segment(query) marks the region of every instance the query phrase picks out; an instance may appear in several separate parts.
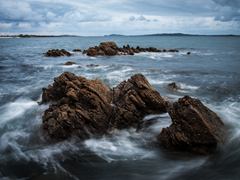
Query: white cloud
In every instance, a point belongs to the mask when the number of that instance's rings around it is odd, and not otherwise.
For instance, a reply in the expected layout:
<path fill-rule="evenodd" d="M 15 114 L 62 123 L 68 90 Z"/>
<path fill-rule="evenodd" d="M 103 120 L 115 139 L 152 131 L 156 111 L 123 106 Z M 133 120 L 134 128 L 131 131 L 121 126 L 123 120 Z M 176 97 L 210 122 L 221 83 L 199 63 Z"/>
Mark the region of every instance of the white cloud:
<path fill-rule="evenodd" d="M 91 35 L 100 35 L 116 33 L 119 34 L 140 34 L 177 32 L 203 34 L 240 33 L 240 19 L 239 0 L 232 0 L 231 2 L 226 0 L 210 0 L 198 1 L 186 0 L 182 1 L 176 0 L 153 0 L 149 1 L 141 0 L 124 0 L 120 1 L 116 0 L 99 0 L 95 1 L 83 0 L 26 0 L 19 1 L 13 0 L 4 1 L 0 0 L 0 32 L 16 32 L 14 33 L 31 32 L 37 34 L 41 33 L 52 34 L 68 34 Z"/>

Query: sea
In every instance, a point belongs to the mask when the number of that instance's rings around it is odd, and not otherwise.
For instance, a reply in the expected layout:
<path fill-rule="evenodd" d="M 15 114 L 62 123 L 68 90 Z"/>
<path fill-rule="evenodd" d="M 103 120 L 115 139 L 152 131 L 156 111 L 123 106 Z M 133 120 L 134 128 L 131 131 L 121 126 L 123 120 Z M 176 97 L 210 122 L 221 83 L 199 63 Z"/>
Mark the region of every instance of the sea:
<path fill-rule="evenodd" d="M 34 179 L 39 180 L 43 179 L 118 180 L 193 180 L 240 180 L 240 36 L 165 36 L 113 36 L 91 37 L 66 37 L 0 38 L 0 179 Z M 199 99 L 208 107 L 217 113 L 222 119 L 228 130 L 226 143 L 219 146 L 216 153 L 206 156 L 199 156 L 187 153 L 169 151 L 153 144 L 162 128 L 171 125 L 171 120 L 168 114 L 149 115 L 144 118 L 145 122 L 154 118 L 158 120 L 146 131 L 137 131 L 133 129 L 117 130 L 111 135 L 107 135 L 97 139 L 93 138 L 82 141 L 75 137 L 62 141 L 49 140 L 42 128 L 42 114 L 48 108 L 48 104 L 40 105 L 42 89 L 53 83 L 54 78 L 67 71 L 91 79 L 99 79 L 112 88 L 137 73 L 141 73 L 146 77 L 153 87 L 157 89 L 162 96 L 174 101 L 186 95 Z M 86 49 L 91 46 L 95 46 L 104 41 L 114 41 L 120 46 L 128 44 L 135 47 L 178 48 L 179 52 L 152 53 L 148 52 L 140 53 L 133 56 L 95 57 L 89 57 L 78 52 L 72 52 L 74 48 Z M 70 57 L 47 57 L 43 55 L 48 49 L 66 49 L 74 54 Z M 177 91 L 173 91 L 167 87 L 173 81 L 181 88 Z M 70 66 L 62 65 L 67 61 L 73 61 L 77 63 Z M 192 52 L 188 56 L 187 52 Z"/>

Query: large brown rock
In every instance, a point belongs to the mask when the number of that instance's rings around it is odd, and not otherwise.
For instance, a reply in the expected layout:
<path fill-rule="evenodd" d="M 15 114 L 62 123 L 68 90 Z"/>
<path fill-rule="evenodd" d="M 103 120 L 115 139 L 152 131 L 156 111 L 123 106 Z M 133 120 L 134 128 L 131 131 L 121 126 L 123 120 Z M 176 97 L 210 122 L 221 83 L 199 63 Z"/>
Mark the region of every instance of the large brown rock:
<path fill-rule="evenodd" d="M 45 112 L 43 116 L 43 126 L 51 137 L 60 138 L 65 138 L 70 136 L 74 134 L 82 138 L 88 137 L 92 134 L 96 135 L 100 135 L 106 132 L 108 128 L 108 119 L 109 113 L 112 109 L 110 104 L 111 98 L 111 94 L 110 89 L 106 86 L 99 80 L 88 80 L 83 77 L 78 77 L 71 73 L 64 73 L 55 79 L 53 85 L 48 87 L 47 89 L 43 89 L 42 102 L 54 102 Z"/>
<path fill-rule="evenodd" d="M 172 119 L 172 124 L 168 127 L 163 129 L 158 137 L 160 144 L 169 149 L 187 151 L 195 153 L 203 154 L 207 154 L 212 152 L 216 149 L 218 144 L 224 142 L 225 132 L 224 125 L 220 118 L 212 111 L 208 108 L 202 104 L 200 100 L 186 96 L 181 98 L 176 102 L 169 106 L 168 109 L 169 114 Z"/>
<path fill-rule="evenodd" d="M 148 114 L 165 112 L 166 110 L 164 101 L 156 90 L 151 86 L 143 75 L 139 74 L 133 76 L 127 81 L 122 82 L 121 84 L 112 90 L 98 80 L 88 80 L 85 78 L 80 76 L 78 77 L 71 73 L 66 72 L 54 79 L 54 83 L 46 88 L 43 89 L 42 100 L 43 103 L 51 103 L 50 107 L 46 110 L 43 116 L 43 127 L 51 137 L 58 138 L 66 138 L 72 135 L 76 135 L 82 138 L 87 138 L 94 134 L 95 136 L 105 134 L 115 128 L 120 128 L 138 127 L 142 122 L 143 117 Z"/>
<path fill-rule="evenodd" d="M 118 87 L 113 88 L 113 103 L 117 108 L 118 116 L 115 117 L 115 126 L 120 129 L 130 127 L 136 127 L 140 125 L 139 122 L 145 115 L 150 114 L 157 114 L 166 112 L 165 103 L 164 99 L 160 95 L 149 83 L 145 77 L 141 74 L 136 74 L 126 81 L 124 81 L 117 86 Z"/>

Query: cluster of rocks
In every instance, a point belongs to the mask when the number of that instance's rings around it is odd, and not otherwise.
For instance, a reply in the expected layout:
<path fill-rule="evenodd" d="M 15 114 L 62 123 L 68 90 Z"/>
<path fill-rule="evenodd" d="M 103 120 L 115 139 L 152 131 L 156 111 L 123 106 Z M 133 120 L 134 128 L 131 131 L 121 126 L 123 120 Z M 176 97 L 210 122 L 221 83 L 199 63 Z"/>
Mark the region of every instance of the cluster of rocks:
<path fill-rule="evenodd" d="M 83 139 L 93 136 L 99 136 L 110 133 L 113 129 L 121 129 L 133 127 L 137 129 L 144 123 L 143 118 L 149 114 L 159 114 L 168 112 L 173 121 L 169 128 L 164 128 L 159 134 L 157 138 L 160 145 L 169 149 L 178 150 L 183 150 L 203 154 L 209 153 L 214 151 L 219 143 L 223 143 L 225 133 L 224 125 L 220 118 L 212 111 L 205 106 L 198 100 L 187 96 L 179 99 L 178 102 L 172 103 L 167 101 L 152 87 L 144 76 L 140 74 L 136 74 L 126 81 L 124 81 L 112 89 L 108 87 L 99 80 L 89 80 L 83 77 L 75 75 L 66 71 L 58 77 L 54 79 L 54 83 L 43 89 L 42 99 L 42 103 L 50 103 L 49 108 L 44 112 L 43 119 L 43 127 L 50 137 L 60 139 L 69 137 L 75 135 Z"/>
<path fill-rule="evenodd" d="M 48 50 L 45 54 L 45 56 L 49 57 L 53 57 L 66 56 L 71 56 L 72 54 L 64 49 L 50 49 L 52 50 Z"/>
<path fill-rule="evenodd" d="M 130 45 L 127 45 L 122 47 L 118 47 L 116 43 L 111 41 L 107 41 L 109 42 L 103 42 L 98 45 L 100 46 L 91 47 L 85 50 L 81 51 L 81 49 L 74 49 L 73 52 L 81 52 L 89 56 L 106 56 L 125 55 L 134 55 L 135 53 L 146 52 L 159 52 L 157 53 L 164 52 L 179 52 L 179 50 L 177 49 L 159 49 L 154 47 L 144 48 L 137 46 L 136 48 L 134 47 L 130 47 Z M 72 54 L 71 53 L 63 49 L 62 50 L 56 49 L 52 49 L 45 53 L 45 55 L 49 57 L 65 56 L 69 56 Z"/>
<path fill-rule="evenodd" d="M 104 84 L 99 80 L 88 80 L 83 77 L 79 77 L 67 72 L 54 79 L 54 83 L 47 88 L 43 89 L 42 102 L 44 103 L 53 102 L 45 112 L 43 118 L 44 129 L 47 129 L 49 135 L 56 138 L 65 138 L 74 134 L 82 138 L 90 137 L 92 135 L 101 135 L 107 133 L 113 128 L 117 128 L 119 129 L 131 127 L 138 127 L 141 119 L 148 114 L 166 112 L 165 106 L 165 102 L 158 92 L 150 85 L 143 75 L 138 74 L 132 77 L 127 81 L 122 82 L 115 88 L 111 89 Z"/>
<path fill-rule="evenodd" d="M 131 47 L 128 45 L 122 47 L 118 47 L 116 43 L 114 42 L 103 42 L 98 45 L 100 46 L 91 47 L 88 49 L 83 51 L 83 54 L 87 54 L 89 56 L 106 56 L 125 55 L 134 55 L 135 53 L 146 52 L 180 52 L 176 49 L 159 49 L 152 47 L 146 48 L 142 48 L 138 46 L 135 48 L 136 47 Z"/>

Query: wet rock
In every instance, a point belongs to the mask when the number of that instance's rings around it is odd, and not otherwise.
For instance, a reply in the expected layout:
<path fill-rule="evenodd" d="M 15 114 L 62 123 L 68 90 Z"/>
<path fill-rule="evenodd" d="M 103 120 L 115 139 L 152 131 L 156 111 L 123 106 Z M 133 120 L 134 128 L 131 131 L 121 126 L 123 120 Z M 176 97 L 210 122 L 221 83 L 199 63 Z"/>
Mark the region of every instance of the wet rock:
<path fill-rule="evenodd" d="M 175 82 L 171 82 L 173 83 L 168 84 L 168 89 L 174 91 L 176 91 L 180 89 L 180 88 Z"/>
<path fill-rule="evenodd" d="M 224 142 L 225 134 L 225 130 L 224 125 L 221 119 L 212 111 L 208 108 L 202 104 L 200 100 L 186 96 L 180 99 L 168 107 L 168 113 L 172 119 L 172 123 L 170 127 L 164 128 L 161 132 L 158 137 L 160 144 L 166 148 L 170 149 L 183 151 L 187 151 L 200 154 L 206 154 L 214 152 L 216 149 L 218 144 Z"/>
<path fill-rule="evenodd" d="M 179 50 L 175 49 L 170 49 L 168 50 L 167 51 L 167 52 L 171 52 L 176 53 L 174 52 L 179 52 Z"/>
<path fill-rule="evenodd" d="M 117 44 L 115 42 L 109 41 L 107 42 L 101 42 L 99 46 L 99 48 L 103 50 L 103 51 L 108 48 L 113 48 L 111 49 L 117 50 L 118 48 Z"/>
<path fill-rule="evenodd" d="M 79 49 L 73 49 L 73 52 L 81 52 L 83 50 Z"/>
<path fill-rule="evenodd" d="M 112 102 L 115 106 L 117 110 L 116 116 L 114 121 L 115 125 L 114 126 L 120 129 L 131 127 L 136 127 L 140 125 L 138 124 L 143 122 L 142 119 L 145 115 L 150 114 L 158 114 L 166 112 L 165 103 L 164 99 L 160 95 L 156 90 L 152 87 L 144 76 L 140 74 L 136 74 L 126 81 L 124 81 L 117 86 L 118 87 L 113 88 L 113 100 Z"/>
<path fill-rule="evenodd" d="M 99 55 L 98 51 L 94 48 L 89 48 L 86 52 L 87 55 L 90 56 L 95 56 Z"/>
<path fill-rule="evenodd" d="M 191 53 L 192 52 L 187 52 L 187 55 L 190 55 Z"/>
<path fill-rule="evenodd" d="M 63 64 L 65 65 L 73 65 L 77 63 L 72 61 L 68 61 Z"/>
<path fill-rule="evenodd" d="M 43 103 L 50 103 L 49 108 L 44 112 L 43 119 L 43 127 L 50 137 L 57 138 L 66 138 L 75 135 L 83 139 L 88 138 L 93 135 L 97 136 L 105 134 L 116 128 L 120 129 L 132 127 L 138 127 L 145 115 L 157 113 L 166 112 L 165 102 L 157 91 L 151 86 L 143 75 L 139 74 L 133 76 L 128 80 L 121 83 L 113 89 L 111 89 L 98 80 L 89 80 L 80 76 L 78 77 L 71 73 L 66 72 L 54 79 L 54 83 L 46 88 L 43 89 L 42 100 Z"/>
<path fill-rule="evenodd" d="M 50 49 L 52 50 L 48 50 L 45 54 L 44 52 L 45 56 L 49 57 L 53 57 L 66 56 L 71 56 L 72 54 L 64 49 L 59 50 L 61 49 Z"/>
<path fill-rule="evenodd" d="M 48 87 L 47 89 L 43 89 L 42 102 L 53 102 L 50 106 L 45 112 L 43 116 L 43 127 L 48 133 L 50 137 L 59 138 L 66 138 L 72 135 L 76 135 L 81 138 L 87 138 L 92 134 L 96 135 L 100 135 L 107 132 L 109 124 L 108 125 L 109 113 L 113 110 L 110 104 L 111 98 L 111 93 L 110 89 L 99 80 L 88 80 L 83 77 L 74 76 L 76 75 L 67 72 L 54 79 L 53 85 Z"/>

